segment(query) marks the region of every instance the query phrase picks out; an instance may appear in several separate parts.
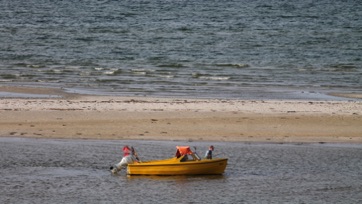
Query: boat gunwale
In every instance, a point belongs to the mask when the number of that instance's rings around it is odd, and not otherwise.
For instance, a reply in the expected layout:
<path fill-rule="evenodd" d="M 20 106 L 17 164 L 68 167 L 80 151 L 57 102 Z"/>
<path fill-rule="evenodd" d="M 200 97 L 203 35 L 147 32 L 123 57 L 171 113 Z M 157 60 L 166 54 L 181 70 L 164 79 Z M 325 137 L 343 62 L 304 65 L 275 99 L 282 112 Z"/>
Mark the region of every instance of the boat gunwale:
<path fill-rule="evenodd" d="M 193 161 L 187 161 L 175 163 L 154 163 L 151 161 L 143 163 L 142 162 L 140 163 L 129 164 L 128 167 L 142 167 L 159 166 L 171 166 L 188 165 L 204 165 L 211 164 L 219 162 L 224 162 L 228 160 L 228 158 L 217 158 L 217 159 Z M 157 161 L 161 161 L 163 160 L 159 160 Z"/>

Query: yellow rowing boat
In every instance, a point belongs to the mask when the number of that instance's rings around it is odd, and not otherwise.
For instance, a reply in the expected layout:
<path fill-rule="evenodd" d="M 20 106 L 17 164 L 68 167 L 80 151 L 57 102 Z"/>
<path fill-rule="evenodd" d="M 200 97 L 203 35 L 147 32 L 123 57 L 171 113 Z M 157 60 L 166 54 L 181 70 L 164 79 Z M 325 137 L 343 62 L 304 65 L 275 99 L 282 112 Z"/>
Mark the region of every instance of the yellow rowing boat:
<path fill-rule="evenodd" d="M 195 153 L 191 151 L 189 146 L 177 146 L 178 155 L 172 158 L 163 160 L 158 160 L 142 162 L 137 162 L 132 164 L 128 164 L 127 169 L 127 174 L 130 175 L 207 175 L 220 174 L 224 173 L 225 169 L 227 165 L 227 158 L 206 159 L 202 159 Z"/>

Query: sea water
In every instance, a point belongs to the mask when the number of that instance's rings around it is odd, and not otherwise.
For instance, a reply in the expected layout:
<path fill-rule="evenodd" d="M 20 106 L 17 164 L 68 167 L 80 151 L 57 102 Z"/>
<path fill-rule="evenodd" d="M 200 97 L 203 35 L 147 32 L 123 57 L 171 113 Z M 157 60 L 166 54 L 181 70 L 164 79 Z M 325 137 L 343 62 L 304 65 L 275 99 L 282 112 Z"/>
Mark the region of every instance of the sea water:
<path fill-rule="evenodd" d="M 61 87 L 69 92 L 112 95 L 197 97 L 216 98 L 262 98 L 319 99 L 329 92 L 357 92 L 362 90 L 362 5 L 358 0 L 345 1 L 313 0 L 298 1 L 264 0 L 147 0 L 66 0 L 62 1 L 44 0 L 0 0 L 0 83 L 10 85 Z"/>
<path fill-rule="evenodd" d="M 288 144 L 207 142 L 173 141 L 75 140 L 0 138 L 0 203 L 344 203 L 362 203 L 362 148 L 361 144 L 295 143 Z M 202 176 L 127 176 L 124 170 L 117 175 L 112 175 L 109 170 L 110 166 L 120 161 L 122 157 L 121 148 L 125 145 L 133 145 L 142 161 L 168 158 L 174 156 L 176 145 L 188 145 L 202 156 L 211 144 L 215 146 L 214 157 L 225 157 L 229 159 L 224 175 Z"/>

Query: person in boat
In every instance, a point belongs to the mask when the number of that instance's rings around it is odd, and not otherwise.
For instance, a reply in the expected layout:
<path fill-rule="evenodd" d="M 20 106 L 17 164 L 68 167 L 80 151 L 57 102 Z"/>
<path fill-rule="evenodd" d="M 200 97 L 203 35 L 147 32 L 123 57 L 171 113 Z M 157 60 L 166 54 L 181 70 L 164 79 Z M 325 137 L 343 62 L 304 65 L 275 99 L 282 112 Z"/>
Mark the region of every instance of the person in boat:
<path fill-rule="evenodd" d="M 207 159 L 212 159 L 212 152 L 214 151 L 214 147 L 212 144 L 206 152 L 205 157 Z"/>
<path fill-rule="evenodd" d="M 178 148 L 176 151 L 175 157 L 178 158 L 182 156 Z"/>
<path fill-rule="evenodd" d="M 130 147 L 127 145 L 122 148 L 123 153 L 123 157 L 121 161 L 117 164 L 116 163 L 115 167 L 110 167 L 110 171 L 111 169 L 112 173 L 117 173 L 119 170 L 120 172 L 122 168 L 127 167 L 128 164 L 132 164 L 135 162 L 139 162 L 139 159 L 136 152 L 132 146 Z"/>

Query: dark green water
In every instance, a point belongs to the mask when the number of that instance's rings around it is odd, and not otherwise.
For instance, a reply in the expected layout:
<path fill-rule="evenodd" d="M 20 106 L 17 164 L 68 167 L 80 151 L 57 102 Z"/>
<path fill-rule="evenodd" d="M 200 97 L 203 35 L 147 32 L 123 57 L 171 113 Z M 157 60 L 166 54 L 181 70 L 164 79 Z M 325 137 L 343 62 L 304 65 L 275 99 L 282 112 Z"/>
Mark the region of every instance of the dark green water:
<path fill-rule="evenodd" d="M 269 1 L 249 0 L 208 1 L 202 0 L 134 0 L 130 1 L 94 0 L 71 1 L 31 0 L 27 1 L 11 0 L 0 0 L 0 82 L 4 84 L 19 85 L 64 87 L 67 91 L 97 94 L 229 98 L 257 98 L 321 99 L 326 92 L 345 92 L 362 91 L 362 5 L 360 1 L 331 1 L 327 0 L 315 1 L 291 1 L 273 0 Z"/>

